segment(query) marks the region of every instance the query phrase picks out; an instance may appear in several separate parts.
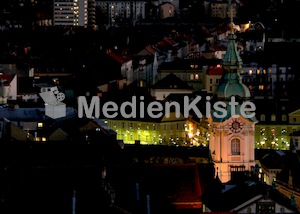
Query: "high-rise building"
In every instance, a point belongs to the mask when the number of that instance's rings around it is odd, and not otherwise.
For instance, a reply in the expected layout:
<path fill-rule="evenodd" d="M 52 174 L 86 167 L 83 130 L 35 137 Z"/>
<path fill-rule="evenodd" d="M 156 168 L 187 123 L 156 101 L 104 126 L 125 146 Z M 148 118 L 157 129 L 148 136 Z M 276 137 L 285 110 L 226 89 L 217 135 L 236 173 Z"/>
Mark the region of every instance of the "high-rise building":
<path fill-rule="evenodd" d="M 100 9 L 101 13 L 103 13 L 107 18 L 106 23 L 107 21 L 110 25 L 114 25 L 120 22 L 126 20 L 131 20 L 131 21 L 143 19 L 145 18 L 145 1 L 141 0 L 134 0 L 136 1 L 128 0 L 119 1 L 111 0 L 105 0 L 101 1 L 97 0 L 96 4 Z"/>
<path fill-rule="evenodd" d="M 60 26 L 58 25 L 69 26 L 80 26 L 87 27 L 88 25 L 88 0 L 54 0 L 54 16 L 53 22 L 54 26 Z"/>

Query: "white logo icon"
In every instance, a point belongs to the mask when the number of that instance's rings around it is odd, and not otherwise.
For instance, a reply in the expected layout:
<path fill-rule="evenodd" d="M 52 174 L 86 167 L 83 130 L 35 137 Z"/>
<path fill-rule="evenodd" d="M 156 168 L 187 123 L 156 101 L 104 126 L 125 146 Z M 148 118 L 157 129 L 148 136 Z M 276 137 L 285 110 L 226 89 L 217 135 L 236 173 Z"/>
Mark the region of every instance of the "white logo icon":
<path fill-rule="evenodd" d="M 58 87 L 51 87 L 50 90 L 46 91 L 41 91 L 43 92 L 39 93 L 41 97 L 45 103 L 45 114 L 50 117 L 54 119 L 59 118 L 66 116 L 66 105 L 63 103 L 61 102 L 65 99 L 65 95 L 63 93 L 59 92 Z"/>

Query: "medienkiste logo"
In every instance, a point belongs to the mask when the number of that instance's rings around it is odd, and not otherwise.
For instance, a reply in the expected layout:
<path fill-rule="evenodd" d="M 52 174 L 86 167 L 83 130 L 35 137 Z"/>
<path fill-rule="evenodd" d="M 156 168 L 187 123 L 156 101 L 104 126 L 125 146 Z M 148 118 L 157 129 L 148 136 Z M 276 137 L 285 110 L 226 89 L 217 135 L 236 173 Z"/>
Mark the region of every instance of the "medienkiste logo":
<path fill-rule="evenodd" d="M 66 115 L 66 104 L 62 102 L 65 98 L 65 94 L 61 92 L 59 92 L 58 87 L 52 87 L 45 91 L 44 90 L 46 89 L 41 89 L 41 93 L 39 93 L 39 94 L 45 103 L 45 115 L 46 115 L 54 119 L 55 119 L 67 116 Z"/>

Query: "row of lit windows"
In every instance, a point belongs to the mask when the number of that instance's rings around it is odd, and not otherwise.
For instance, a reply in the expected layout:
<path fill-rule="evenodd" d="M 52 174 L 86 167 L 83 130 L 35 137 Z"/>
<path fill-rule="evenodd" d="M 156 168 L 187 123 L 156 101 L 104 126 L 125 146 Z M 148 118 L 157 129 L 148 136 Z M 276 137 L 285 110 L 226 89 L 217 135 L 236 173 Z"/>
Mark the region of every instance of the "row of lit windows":
<path fill-rule="evenodd" d="M 138 130 L 144 129 L 147 130 L 156 130 L 156 124 L 152 124 L 152 125 L 147 123 L 145 124 L 138 124 L 122 122 L 121 125 L 122 128 L 125 129 L 126 129 L 128 125 L 129 130 L 132 130 L 136 126 Z M 169 124 L 170 131 L 171 130 L 184 130 L 186 126 L 185 123 L 181 125 L 180 123 L 175 123 L 177 124 Z M 108 122 L 108 124 L 110 127 L 117 128 L 117 122 Z M 163 131 L 166 131 L 167 129 L 167 124 L 164 124 L 163 127 Z"/>
<path fill-rule="evenodd" d="M 266 121 L 266 117 L 263 113 L 261 116 L 260 114 L 260 121 Z M 276 116 L 277 115 L 273 114 L 271 116 L 271 121 L 274 122 L 276 121 Z M 281 120 L 283 121 L 287 121 L 287 114 L 286 116 L 285 114 L 281 116 Z"/>
<path fill-rule="evenodd" d="M 260 131 L 261 135 L 266 135 L 266 129 L 264 128 L 263 127 Z M 270 131 L 271 135 L 276 135 L 276 131 L 275 128 L 272 128 Z M 287 130 L 285 129 L 281 129 L 281 135 L 287 135 Z"/>
<path fill-rule="evenodd" d="M 251 69 L 250 70 L 249 69 L 247 73 L 250 75 L 255 74 L 253 73 L 259 74 L 263 74 L 261 73 L 266 74 L 267 74 L 267 72 L 264 68 L 263 70 L 264 71 L 262 71 L 258 69 L 257 68 L 256 72 Z M 241 72 L 241 74 L 245 74 L 245 70 L 243 69 L 239 72 Z M 267 71 L 270 73 L 272 73 L 272 70 L 270 69 Z"/>

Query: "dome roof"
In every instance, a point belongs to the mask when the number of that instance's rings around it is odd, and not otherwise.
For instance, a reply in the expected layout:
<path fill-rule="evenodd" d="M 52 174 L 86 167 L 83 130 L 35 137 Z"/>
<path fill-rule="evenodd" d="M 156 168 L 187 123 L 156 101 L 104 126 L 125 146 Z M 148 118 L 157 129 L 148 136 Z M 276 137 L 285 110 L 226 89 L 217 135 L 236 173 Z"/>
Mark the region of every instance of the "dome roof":
<path fill-rule="evenodd" d="M 247 86 L 242 83 L 237 82 L 239 83 L 226 82 L 228 83 L 224 83 L 220 84 L 217 90 L 217 97 L 223 99 L 229 98 L 232 96 L 238 96 L 242 98 L 250 98 L 250 92 Z"/>

